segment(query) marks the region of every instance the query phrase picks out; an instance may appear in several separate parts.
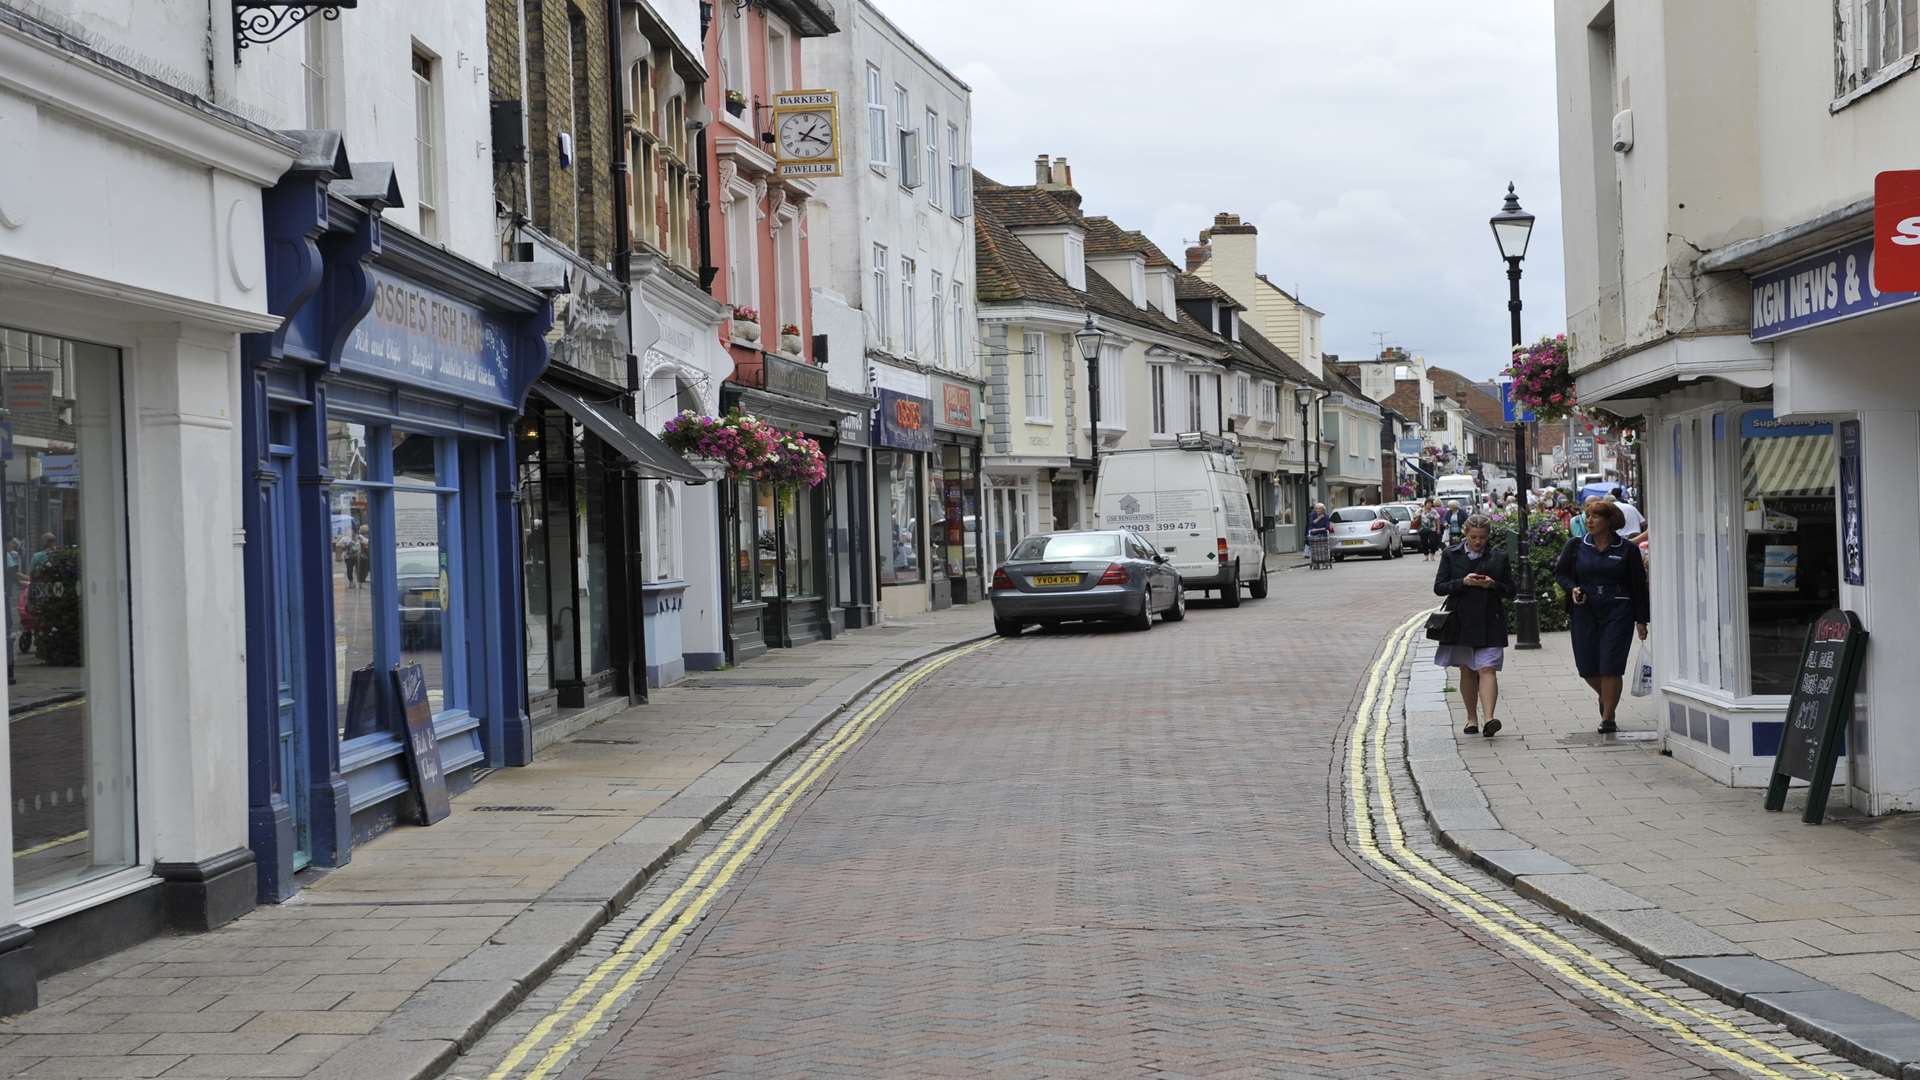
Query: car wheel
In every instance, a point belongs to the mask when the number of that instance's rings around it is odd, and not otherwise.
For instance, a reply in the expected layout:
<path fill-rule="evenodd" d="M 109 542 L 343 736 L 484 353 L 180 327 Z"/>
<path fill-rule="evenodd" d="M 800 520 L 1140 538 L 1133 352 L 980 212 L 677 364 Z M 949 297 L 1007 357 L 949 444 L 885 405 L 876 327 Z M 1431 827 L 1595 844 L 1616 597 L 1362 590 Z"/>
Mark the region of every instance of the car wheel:
<path fill-rule="evenodd" d="M 1163 614 L 1164 621 L 1171 622 L 1182 622 L 1186 616 L 1186 599 L 1183 585 L 1176 582 L 1172 603 Z"/>
<path fill-rule="evenodd" d="M 1335 563 L 1343 562 L 1346 557 L 1344 554 L 1335 553 L 1331 557 Z"/>
<path fill-rule="evenodd" d="M 1222 589 L 1220 594 L 1225 606 L 1229 608 L 1236 608 L 1240 606 L 1242 601 L 1240 586 L 1240 578 L 1239 567 L 1236 562 L 1226 585 Z"/>
<path fill-rule="evenodd" d="M 995 632 L 1002 637 L 1016 637 L 1020 635 L 1025 625 L 1017 621 L 995 618 L 994 623 Z"/>
<path fill-rule="evenodd" d="M 1269 584 L 1265 560 L 1263 555 L 1260 566 L 1259 576 L 1249 583 L 1249 596 L 1254 599 L 1266 599 L 1269 594 Z"/>
<path fill-rule="evenodd" d="M 1151 630 L 1153 623 L 1153 602 L 1152 591 L 1150 587 L 1143 591 L 1141 611 L 1138 615 L 1124 620 L 1127 628 L 1134 631 L 1146 631 Z"/>

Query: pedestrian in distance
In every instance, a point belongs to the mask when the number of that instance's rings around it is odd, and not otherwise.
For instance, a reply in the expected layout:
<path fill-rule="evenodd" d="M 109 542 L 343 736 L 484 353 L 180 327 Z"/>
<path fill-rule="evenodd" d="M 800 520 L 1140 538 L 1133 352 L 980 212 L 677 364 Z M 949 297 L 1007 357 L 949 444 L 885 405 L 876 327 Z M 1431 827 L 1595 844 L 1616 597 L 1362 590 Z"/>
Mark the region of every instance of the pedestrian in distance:
<path fill-rule="evenodd" d="M 1309 533 L 1330 530 L 1331 526 L 1330 516 L 1324 503 L 1315 502 L 1309 512 L 1307 522 Z"/>
<path fill-rule="evenodd" d="M 1449 548 L 1459 543 L 1463 538 L 1463 531 L 1466 523 L 1472 515 L 1464 508 L 1458 500 L 1450 500 L 1444 518 L 1446 534 L 1443 544 Z"/>
<path fill-rule="evenodd" d="M 1441 550 L 1441 538 L 1443 527 L 1443 514 L 1436 500 L 1428 498 L 1423 505 L 1418 525 L 1421 543 L 1421 548 L 1425 561 L 1431 561 Z"/>
<path fill-rule="evenodd" d="M 1601 721 L 1598 731 L 1604 735 L 1617 731 L 1616 714 L 1634 636 L 1646 640 L 1650 618 L 1650 594 L 1640 549 L 1621 535 L 1627 520 L 1621 508 L 1612 501 L 1596 497 L 1585 503 L 1585 535 L 1567 542 L 1555 564 L 1555 578 L 1568 593 L 1571 604 L 1570 630 L 1577 671 L 1597 695 Z"/>
<path fill-rule="evenodd" d="M 1447 598 L 1446 605 L 1453 614 L 1457 630 L 1454 641 L 1437 646 L 1434 662 L 1437 666 L 1459 668 L 1460 693 L 1468 716 L 1464 733 L 1492 738 L 1503 726 L 1495 715 L 1498 699 L 1498 672 L 1502 669 L 1509 636 L 1504 601 L 1516 592 L 1507 555 L 1490 543 L 1491 520 L 1478 513 L 1465 520 L 1463 542 L 1443 551 L 1434 587 L 1436 594 Z"/>

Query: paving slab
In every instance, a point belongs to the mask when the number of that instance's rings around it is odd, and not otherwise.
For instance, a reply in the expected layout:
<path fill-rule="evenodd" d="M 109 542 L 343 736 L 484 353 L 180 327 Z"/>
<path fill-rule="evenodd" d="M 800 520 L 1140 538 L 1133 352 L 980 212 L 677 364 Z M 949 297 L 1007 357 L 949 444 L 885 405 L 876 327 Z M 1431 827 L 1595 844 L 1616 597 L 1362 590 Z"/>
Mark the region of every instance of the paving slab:
<path fill-rule="evenodd" d="M 1752 956 L 1703 956 L 1678 958 L 1661 965 L 1667 972 L 1731 1005 L 1745 1007 L 1745 1000 L 1750 994 L 1804 991 L 1828 989 L 1827 985 L 1812 977 L 1775 962 Z"/>
<path fill-rule="evenodd" d="M 1528 847 L 1522 849 L 1473 851 L 1470 861 L 1505 881 L 1510 882 L 1521 876 L 1541 875 L 1554 876 L 1578 873 L 1576 868 L 1557 857 L 1535 848 Z"/>
<path fill-rule="evenodd" d="M 1750 950 L 1726 939 L 1674 913 L 1658 909 L 1601 910 L 1584 913 L 1576 917 L 1578 921 L 1600 931 L 1651 963 L 1682 957 L 1721 957 L 1750 955 Z"/>

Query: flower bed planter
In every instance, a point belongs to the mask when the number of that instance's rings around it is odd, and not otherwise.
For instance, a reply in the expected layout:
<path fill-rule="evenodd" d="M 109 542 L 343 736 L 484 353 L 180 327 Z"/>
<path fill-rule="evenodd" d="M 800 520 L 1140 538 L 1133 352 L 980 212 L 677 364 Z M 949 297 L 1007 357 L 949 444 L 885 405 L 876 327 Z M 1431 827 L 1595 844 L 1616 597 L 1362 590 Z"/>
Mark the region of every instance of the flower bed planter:
<path fill-rule="evenodd" d="M 699 463 L 703 472 L 772 483 L 783 488 L 814 487 L 824 481 L 827 470 L 824 454 L 816 441 L 803 434 L 783 431 L 751 415 L 735 409 L 720 417 L 697 414 L 689 410 L 669 420 L 662 430 L 663 441 L 671 449 Z"/>

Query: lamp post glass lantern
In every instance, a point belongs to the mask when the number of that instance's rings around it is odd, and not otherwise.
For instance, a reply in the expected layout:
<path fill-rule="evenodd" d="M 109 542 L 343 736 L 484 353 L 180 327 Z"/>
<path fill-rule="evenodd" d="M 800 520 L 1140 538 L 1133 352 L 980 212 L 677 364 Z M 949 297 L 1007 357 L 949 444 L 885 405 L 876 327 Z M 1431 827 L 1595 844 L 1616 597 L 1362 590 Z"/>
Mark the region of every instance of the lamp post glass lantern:
<path fill-rule="evenodd" d="M 1529 511 L 1531 479 L 1527 463 L 1527 425 L 1519 421 L 1521 414 L 1516 405 L 1514 423 L 1519 516 L 1517 525 L 1519 573 L 1515 600 L 1516 634 L 1515 648 L 1540 649 L 1538 609 L 1529 554 Z M 1501 209 L 1489 221 L 1502 257 L 1508 268 L 1511 345 L 1516 350 L 1522 346 L 1520 281 L 1522 266 L 1536 218 L 1521 207 L 1514 186 L 1510 183 Z"/>
<path fill-rule="evenodd" d="M 1314 499 L 1313 479 L 1306 452 L 1306 446 L 1309 433 L 1308 426 L 1308 411 L 1313 399 L 1312 387 L 1301 385 L 1294 390 L 1300 414 L 1300 441 L 1304 504 L 1299 509 L 1298 515 L 1300 523 L 1302 552 L 1308 549 L 1308 522 Z"/>
<path fill-rule="evenodd" d="M 1073 335 L 1077 347 L 1087 365 L 1090 427 L 1090 456 L 1095 486 L 1098 482 L 1099 450 L 1099 426 L 1101 418 L 1101 409 L 1099 375 L 1099 361 L 1105 335 L 1095 324 L 1092 314 L 1087 312 L 1084 326 Z"/>

